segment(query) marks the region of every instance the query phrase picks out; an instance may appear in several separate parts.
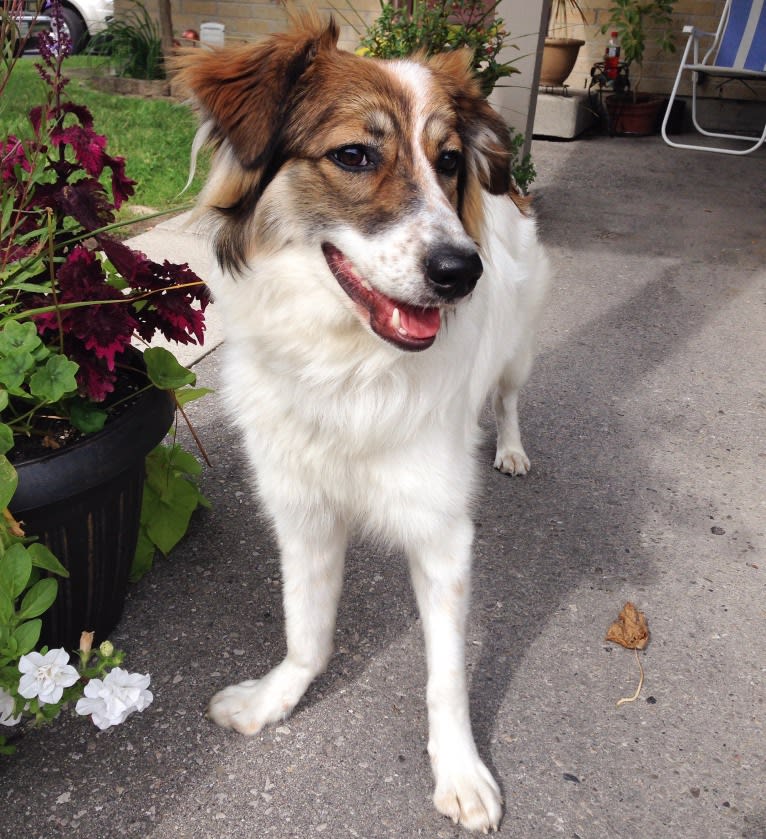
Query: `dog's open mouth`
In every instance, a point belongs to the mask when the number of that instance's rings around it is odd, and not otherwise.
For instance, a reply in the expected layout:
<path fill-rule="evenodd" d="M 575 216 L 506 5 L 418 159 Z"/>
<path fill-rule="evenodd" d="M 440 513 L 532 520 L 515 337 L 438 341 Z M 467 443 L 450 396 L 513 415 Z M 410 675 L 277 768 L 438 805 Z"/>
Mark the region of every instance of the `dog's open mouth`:
<path fill-rule="evenodd" d="M 418 307 L 394 300 L 372 288 L 369 283 L 355 273 L 351 263 L 343 253 L 330 243 L 323 243 L 322 249 L 329 268 L 340 286 L 356 305 L 358 310 L 378 336 L 402 349 L 413 351 L 425 350 L 433 344 L 441 324 L 440 308 L 434 307 Z"/>

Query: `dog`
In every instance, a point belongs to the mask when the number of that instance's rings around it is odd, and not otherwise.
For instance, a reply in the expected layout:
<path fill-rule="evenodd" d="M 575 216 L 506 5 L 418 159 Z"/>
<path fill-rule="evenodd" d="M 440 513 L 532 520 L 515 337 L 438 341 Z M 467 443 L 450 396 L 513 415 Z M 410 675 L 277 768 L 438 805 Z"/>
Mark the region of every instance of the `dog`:
<path fill-rule="evenodd" d="M 464 661 L 465 625 L 468 606 L 480 412 L 491 392 L 498 426 L 496 468 L 509 474 L 524 474 L 530 465 L 520 440 L 517 399 L 532 364 L 534 328 L 549 270 L 532 215 L 511 181 L 509 129 L 478 91 L 468 50 L 387 62 L 339 50 L 337 24 L 308 15 L 298 19 L 291 30 L 252 45 L 186 50 L 175 59 L 176 80 L 195 100 L 202 119 L 192 153 L 209 143 L 214 157 L 196 209 L 211 231 L 215 263 L 208 282 L 225 326 L 223 389 L 233 419 L 241 432 L 259 496 L 273 523 L 281 558 L 287 643 L 287 656 L 263 677 L 227 687 L 212 698 L 208 713 L 216 723 L 249 735 L 288 715 L 330 660 L 347 543 L 351 533 L 372 534 L 405 551 L 424 630 L 427 659 L 428 748 L 435 780 L 436 809 L 472 831 L 497 830 L 503 809 L 499 786 L 479 756 L 472 736 Z"/>

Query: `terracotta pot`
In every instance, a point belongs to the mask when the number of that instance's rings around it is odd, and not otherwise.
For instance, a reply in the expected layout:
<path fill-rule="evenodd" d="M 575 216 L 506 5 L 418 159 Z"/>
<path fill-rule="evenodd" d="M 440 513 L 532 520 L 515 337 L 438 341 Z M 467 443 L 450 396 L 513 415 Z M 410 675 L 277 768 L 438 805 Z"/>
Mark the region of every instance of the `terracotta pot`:
<path fill-rule="evenodd" d="M 567 38 L 545 38 L 539 85 L 555 87 L 561 86 L 571 73 L 577 59 L 579 51 L 584 44 L 583 40 Z"/>
<path fill-rule="evenodd" d="M 52 551 L 70 573 L 70 578 L 59 578 L 58 598 L 44 616 L 41 642 L 52 647 L 78 648 L 82 630 L 95 631 L 97 643 L 106 639 L 120 619 L 126 594 L 129 572 L 136 547 L 145 474 L 144 463 L 146 455 L 162 440 L 173 422 L 174 402 L 169 392 L 152 388 L 142 393 L 128 409 L 107 423 L 103 430 L 68 446 L 35 459 L 14 463 L 18 476 L 18 487 L 10 506 L 16 519 L 23 522 L 27 535 L 36 537 Z"/>
<path fill-rule="evenodd" d="M 613 94 L 607 97 L 605 103 L 609 119 L 610 133 L 623 135 L 644 136 L 657 133 L 658 117 L 660 111 L 667 100 L 646 94 L 637 96 L 635 102 L 631 93 L 624 94 Z"/>

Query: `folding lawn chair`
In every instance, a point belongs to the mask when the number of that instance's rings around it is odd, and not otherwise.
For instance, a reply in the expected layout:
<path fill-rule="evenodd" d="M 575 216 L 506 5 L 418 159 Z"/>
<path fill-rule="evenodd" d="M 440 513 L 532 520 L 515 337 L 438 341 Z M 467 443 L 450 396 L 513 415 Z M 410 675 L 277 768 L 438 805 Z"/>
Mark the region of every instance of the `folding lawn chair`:
<path fill-rule="evenodd" d="M 680 148 L 710 151 L 728 154 L 743 155 L 754 151 L 766 142 L 766 124 L 758 139 L 748 135 L 719 133 L 707 130 L 700 126 L 697 115 L 697 89 L 698 73 L 718 77 L 766 81 L 766 0 L 727 0 L 717 31 L 713 33 L 703 32 L 692 26 L 685 26 L 683 30 L 689 36 L 661 128 L 663 138 L 669 145 Z M 694 127 L 706 137 L 750 143 L 744 148 L 728 142 L 725 147 L 717 145 L 697 145 L 678 142 L 668 136 L 667 127 L 672 105 L 676 96 L 684 72 L 692 72 L 692 85 L 691 108 Z M 713 38 L 712 43 L 700 61 L 701 43 L 702 38 Z"/>

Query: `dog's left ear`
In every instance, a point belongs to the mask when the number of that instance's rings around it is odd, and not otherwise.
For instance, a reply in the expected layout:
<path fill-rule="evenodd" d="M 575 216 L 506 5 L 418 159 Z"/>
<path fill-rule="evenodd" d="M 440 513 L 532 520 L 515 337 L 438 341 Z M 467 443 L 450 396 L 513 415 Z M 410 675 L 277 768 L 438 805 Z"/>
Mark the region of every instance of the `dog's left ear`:
<path fill-rule="evenodd" d="M 274 35 L 255 45 L 236 46 L 213 50 L 191 48 L 180 51 L 170 64 L 176 74 L 174 80 L 180 88 L 189 91 L 203 111 L 203 118 L 212 123 L 210 137 L 213 142 L 227 140 L 244 170 L 252 171 L 268 169 L 279 138 L 279 133 L 290 107 L 294 89 L 320 52 L 336 49 L 339 31 L 334 19 L 324 23 L 314 16 L 306 14 L 295 22 L 293 29 L 286 33 Z"/>
<path fill-rule="evenodd" d="M 483 188 L 493 194 L 505 194 L 513 187 L 510 169 L 511 149 L 511 135 L 505 123 L 481 94 L 479 85 L 471 70 L 472 52 L 466 49 L 436 54 L 428 60 L 428 65 L 452 97 L 459 122 L 458 130 L 463 141 L 466 158 Z"/>

